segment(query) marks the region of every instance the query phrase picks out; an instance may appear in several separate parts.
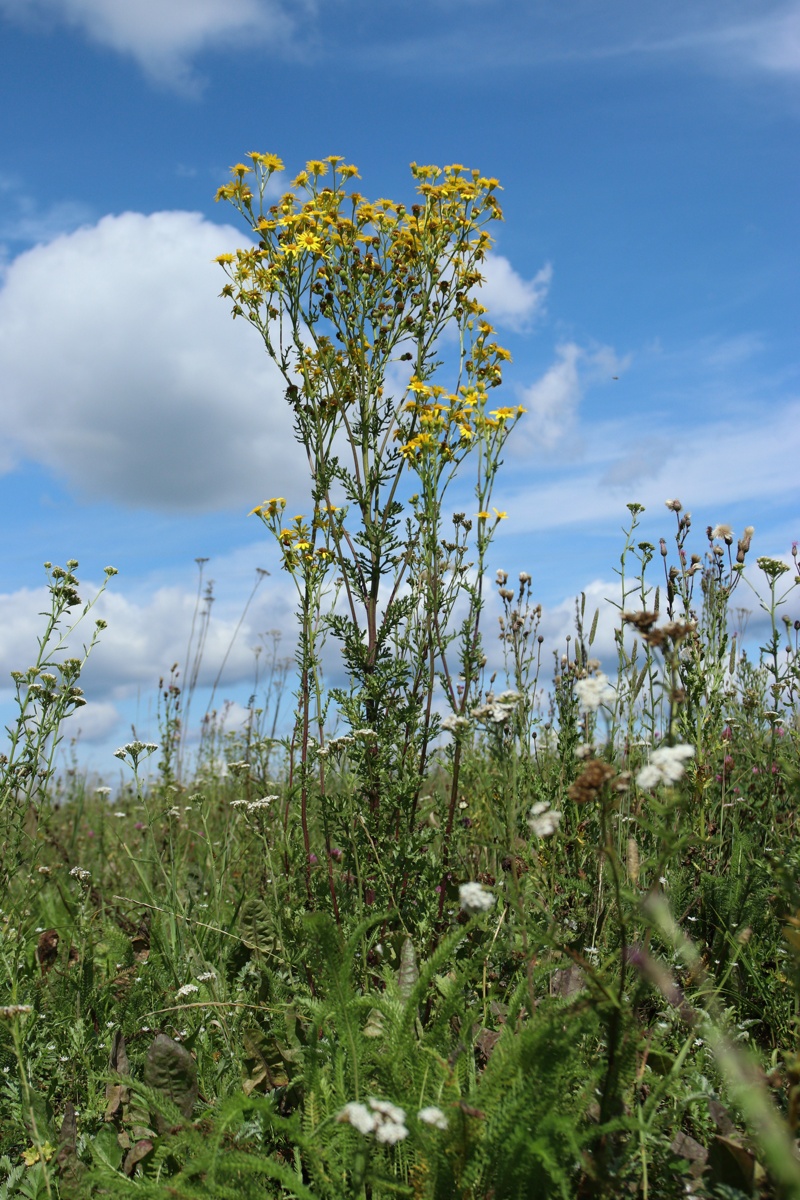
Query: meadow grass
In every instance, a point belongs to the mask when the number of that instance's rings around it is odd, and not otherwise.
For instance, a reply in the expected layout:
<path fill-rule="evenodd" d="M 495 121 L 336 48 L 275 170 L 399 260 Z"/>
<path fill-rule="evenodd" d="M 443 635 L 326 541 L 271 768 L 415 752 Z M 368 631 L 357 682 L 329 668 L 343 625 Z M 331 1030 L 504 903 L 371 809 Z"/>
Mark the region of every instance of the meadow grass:
<path fill-rule="evenodd" d="M 0 1197 L 92 1197 L 488 1200 L 559 1197 L 800 1197 L 798 1017 L 800 934 L 800 852 L 797 845 L 799 643 L 785 608 L 800 575 L 797 560 L 749 559 L 752 537 L 717 525 L 694 547 L 691 519 L 677 500 L 667 502 L 673 528 L 657 547 L 639 538 L 640 505 L 631 504 L 619 560 L 614 670 L 596 659 L 597 619 L 579 598 L 574 631 L 563 648 L 544 646 L 532 575 L 497 572 L 500 652 L 486 628 L 487 554 L 501 514 L 490 503 L 503 445 L 520 411 L 487 406 L 505 356 L 473 295 L 496 183 L 459 168 L 414 168 L 420 202 L 411 209 L 343 194 L 356 169 L 335 158 L 308 164 L 279 204 L 263 207 L 277 157 L 253 154 L 221 192 L 247 215 L 260 247 L 221 257 L 235 313 L 254 323 L 281 370 L 310 467 L 311 515 L 286 525 L 281 497 L 257 505 L 298 599 L 294 716 L 283 738 L 275 714 L 289 681 L 273 645 L 268 696 L 241 730 L 227 735 L 209 718 L 199 755 L 190 759 L 185 733 L 199 665 L 196 655 L 162 687 L 159 742 L 131 742 L 116 751 L 130 778 L 117 795 L 55 770 L 60 723 L 83 700 L 77 682 L 83 661 L 67 654 L 82 613 L 75 562 L 48 572 L 52 608 L 34 667 L 14 674 L 19 713 L 0 767 L 1 907 L 0 932 Z M 732 631 L 738 588 L 753 587 L 768 622 L 763 647 L 749 651 Z M 446 490 L 463 464 L 473 469 L 477 515 L 444 517 Z M 456 387 L 444 387 L 440 342 L 457 329 Z M 335 655 L 342 663 L 339 686 L 328 687 L 322 665 Z M 261 207 L 245 181 L 255 171 Z"/>

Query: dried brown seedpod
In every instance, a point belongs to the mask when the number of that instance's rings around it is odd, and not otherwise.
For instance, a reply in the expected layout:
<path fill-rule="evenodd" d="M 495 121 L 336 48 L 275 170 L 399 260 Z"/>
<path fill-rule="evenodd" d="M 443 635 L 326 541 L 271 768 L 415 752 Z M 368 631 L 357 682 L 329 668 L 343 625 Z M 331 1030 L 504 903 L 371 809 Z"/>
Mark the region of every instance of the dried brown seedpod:
<path fill-rule="evenodd" d="M 60 936 L 55 928 L 44 930 L 40 935 L 37 943 L 36 958 L 43 976 L 50 971 L 57 961 Z"/>

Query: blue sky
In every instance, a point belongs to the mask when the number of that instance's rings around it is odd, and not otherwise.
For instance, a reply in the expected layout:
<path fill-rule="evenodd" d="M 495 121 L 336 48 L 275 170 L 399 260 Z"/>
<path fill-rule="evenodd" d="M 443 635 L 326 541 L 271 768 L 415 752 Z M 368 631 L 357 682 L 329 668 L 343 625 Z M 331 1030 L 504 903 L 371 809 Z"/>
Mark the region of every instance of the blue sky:
<path fill-rule="evenodd" d="M 409 161 L 468 164 L 500 179 L 505 222 L 498 229 L 483 296 L 515 361 L 505 374 L 504 401 L 529 408 L 509 446 L 496 500 L 507 511 L 490 567 L 530 571 L 552 645 L 563 644 L 575 594 L 586 588 L 591 604 L 610 594 L 628 501 L 646 504 L 642 535 L 655 541 L 674 527 L 663 500 L 677 496 L 693 514 L 701 553 L 706 524 L 755 525 L 754 553 L 786 556 L 800 532 L 800 354 L 798 350 L 797 232 L 800 5 L 796 0 L 677 0 L 669 5 L 639 0 L 399 0 L 391 6 L 348 0 L 0 0 L 0 101 L 8 119 L 0 149 L 0 553 L 0 673 L 28 665 L 40 621 L 42 562 L 78 558 L 89 591 L 108 562 L 120 569 L 102 609 L 110 625 L 86 675 L 79 757 L 112 775 L 111 751 L 131 730 L 150 736 L 157 678 L 185 656 L 201 555 L 216 593 L 202 684 L 213 682 L 260 567 L 268 570 L 229 654 L 220 692 L 242 704 L 249 692 L 258 633 L 281 627 L 290 646 L 292 597 L 273 550 L 249 509 L 266 495 L 285 494 L 303 510 L 302 467 L 278 385 L 254 332 L 229 318 L 213 256 L 246 241 L 235 213 L 212 202 L 231 165 L 252 149 L 278 153 L 293 175 L 309 159 L 338 153 L 360 166 L 364 194 L 410 199 Z"/>

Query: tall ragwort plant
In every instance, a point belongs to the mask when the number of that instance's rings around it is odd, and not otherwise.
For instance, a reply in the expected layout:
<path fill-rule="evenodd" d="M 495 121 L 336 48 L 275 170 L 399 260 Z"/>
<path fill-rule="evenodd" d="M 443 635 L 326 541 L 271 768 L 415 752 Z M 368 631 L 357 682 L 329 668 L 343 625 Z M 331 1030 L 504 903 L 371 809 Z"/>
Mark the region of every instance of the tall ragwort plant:
<path fill-rule="evenodd" d="M 253 509 L 274 536 L 299 596 L 298 707 L 292 748 L 290 790 L 299 797 L 306 856 L 311 856 L 308 807 L 311 788 L 326 793 L 326 760 L 345 749 L 362 808 L 369 816 L 364 853 L 368 858 L 392 841 L 399 853 L 411 833 L 433 741 L 440 730 L 434 702 L 437 685 L 456 718 L 473 705 L 482 663 L 480 626 L 486 553 L 502 513 L 489 507 L 506 437 L 524 409 L 490 404 L 509 354 L 497 342 L 476 294 L 491 239 L 486 227 L 500 216 L 496 181 L 459 166 L 411 166 L 419 198 L 411 207 L 384 199 L 371 202 L 348 188 L 359 172 L 338 156 L 309 162 L 277 204 L 267 204 L 272 178 L 284 165 L 275 155 L 251 153 L 216 196 L 235 205 L 254 233 L 255 245 L 217 258 L 230 279 L 221 292 L 257 330 L 284 380 L 297 438 L 308 454 L 312 513 L 285 519 L 285 498 L 270 498 Z M 473 467 L 477 514 L 456 514 L 446 532 L 443 506 L 446 492 L 466 460 Z M 322 680 L 321 647 L 330 633 L 338 640 L 350 685 L 327 692 Z M 330 743 L 325 723 L 332 698 L 351 733 Z M 452 828 L 458 790 L 460 751 L 456 745 L 447 828 Z"/>

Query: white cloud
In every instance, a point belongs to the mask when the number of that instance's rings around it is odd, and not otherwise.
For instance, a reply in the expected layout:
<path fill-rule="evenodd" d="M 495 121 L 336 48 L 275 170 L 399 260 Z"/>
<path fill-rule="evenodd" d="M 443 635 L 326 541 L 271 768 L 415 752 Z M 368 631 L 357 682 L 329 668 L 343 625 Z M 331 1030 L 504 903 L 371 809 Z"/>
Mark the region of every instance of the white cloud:
<path fill-rule="evenodd" d="M 347 48 L 365 64 L 380 60 L 382 70 L 419 71 L 434 57 L 444 72 L 467 74 L 479 66 L 485 72 L 507 72 L 540 64 L 577 64 L 607 61 L 692 60 L 702 67 L 794 74 L 800 69 L 800 0 L 694 0 L 675 0 L 669 5 L 644 5 L 638 0 L 619 0 L 601 7 L 586 0 L 575 0 L 568 4 L 533 5 L 527 0 L 504 0 L 502 21 L 488 19 L 483 5 L 478 30 L 470 6 L 461 0 L 459 21 L 431 18 L 452 6 L 453 0 L 416 0 L 416 7 L 429 19 L 406 23 L 409 30 L 389 39 L 360 40 Z"/>
<path fill-rule="evenodd" d="M 690 407 L 675 412 L 669 424 L 638 416 L 626 422 L 596 422 L 582 426 L 581 440 L 585 453 L 573 464 L 560 460 L 558 478 L 548 471 L 538 484 L 514 488 L 510 477 L 505 480 L 504 504 L 512 513 L 508 535 L 577 525 L 597 527 L 598 523 L 617 522 L 625 502 L 636 501 L 661 514 L 666 497 L 679 497 L 689 509 L 703 507 L 713 525 L 725 504 L 752 505 L 752 512 L 764 502 L 790 505 L 799 495 L 795 465 L 800 454 L 800 401 L 794 400 L 755 410 L 757 416 L 736 415 L 702 423 L 692 422 Z M 641 450 L 650 438 L 650 462 L 643 462 Z M 535 446 L 535 428 L 529 436 Z"/>
<path fill-rule="evenodd" d="M 84 706 L 74 712 L 64 723 L 62 729 L 65 737 L 71 739 L 79 739 L 81 743 L 103 743 L 116 732 L 119 732 L 123 718 L 118 706 L 110 701 L 88 700 Z"/>
<path fill-rule="evenodd" d="M 610 347 L 603 346 L 586 349 L 573 342 L 566 342 L 556 347 L 556 360 L 538 380 L 520 390 L 520 401 L 528 412 L 510 444 L 511 453 L 528 457 L 533 453 L 547 453 L 563 443 L 575 430 L 578 411 L 587 382 L 609 381 L 621 374 L 630 364 L 630 355 L 620 359 Z"/>
<path fill-rule="evenodd" d="M 4 265 L 10 255 L 4 243 L 33 244 L 51 240 L 63 233 L 71 231 L 90 220 L 92 214 L 88 204 L 76 201 L 54 201 L 42 204 L 36 195 L 31 194 L 29 186 L 17 176 L 0 173 L 0 196 L 3 210 L 0 216 L 0 260 Z"/>
<path fill-rule="evenodd" d="M 81 741 L 97 745 L 126 739 L 132 719 L 156 741 L 155 709 L 159 678 L 167 680 L 173 663 L 180 664 L 179 686 L 184 690 L 198 639 L 196 625 L 194 645 L 188 648 L 198 591 L 187 581 L 151 589 L 146 582 L 126 591 L 124 582 L 116 577 L 86 618 L 69 637 L 62 653 L 81 654 L 81 648 L 90 638 L 94 620 L 102 617 L 107 623 L 85 666 L 80 682 L 87 701 L 63 727 L 68 738 L 80 731 Z M 279 644 L 279 658 L 291 656 L 293 643 L 292 593 L 285 576 L 263 578 L 245 616 L 242 609 L 253 584 L 253 567 L 244 567 L 262 552 L 258 545 L 240 549 L 213 564 L 222 580 L 213 603 L 197 679 L 198 694 L 191 710 L 191 733 L 196 734 L 212 687 L 220 676 L 214 704 L 218 708 L 233 694 L 246 701 L 255 681 L 255 647 L 276 627 L 285 633 L 286 641 Z M 49 595 L 45 587 L 0 594 L 0 680 L 8 680 L 11 670 L 26 670 L 34 661 L 44 621 L 40 614 L 49 608 Z M 0 695 L 4 724 L 14 723 L 13 693 L 7 688 Z M 90 581 L 81 581 L 80 594 L 85 601 L 98 590 Z M 263 685 L 270 648 L 259 670 Z"/>
<path fill-rule="evenodd" d="M 797 74 L 800 70 L 800 3 L 793 0 L 757 20 L 744 22 L 724 28 L 711 40 L 712 49 L 732 54 L 751 66 L 779 74 Z"/>
<path fill-rule="evenodd" d="M 217 297 L 224 280 L 212 257 L 246 240 L 235 229 L 213 224 L 190 212 L 115 215 L 18 256 L 8 267 L 0 295 L 0 390 L 4 396 L 5 461 L 32 460 L 52 470 L 83 496 L 110 500 L 125 506 L 178 511 L 249 508 L 269 494 L 292 494 L 306 467 L 293 435 L 282 383 L 256 332 L 243 321 L 231 321 L 229 303 Z"/>
<path fill-rule="evenodd" d="M 557 359 L 541 378 L 521 391 L 521 401 L 527 410 L 526 424 L 522 428 L 527 433 L 526 442 L 534 437 L 536 446 L 545 451 L 555 448 L 573 426 L 582 393 L 578 365 L 582 352 L 577 344 L 570 342 L 557 347 Z"/>
<path fill-rule="evenodd" d="M 518 331 L 524 329 L 537 317 L 542 316 L 553 273 L 550 263 L 542 267 L 532 279 L 526 280 L 516 272 L 508 259 L 501 255 L 490 253 L 481 266 L 484 282 L 476 293 L 479 302 L 487 308 L 489 320 Z"/>
<path fill-rule="evenodd" d="M 0 10 L 16 20 L 34 22 L 39 25 L 67 24 L 80 30 L 93 41 L 134 58 L 149 75 L 161 82 L 184 89 L 194 82 L 187 59 L 205 48 L 256 40 L 282 45 L 290 39 L 296 28 L 296 15 L 310 12 L 313 0 L 293 0 L 291 5 L 279 0 L 75 0 L 74 0 L 0 0 Z"/>

